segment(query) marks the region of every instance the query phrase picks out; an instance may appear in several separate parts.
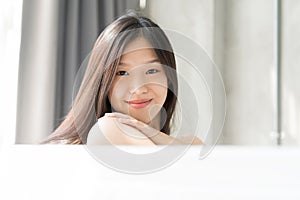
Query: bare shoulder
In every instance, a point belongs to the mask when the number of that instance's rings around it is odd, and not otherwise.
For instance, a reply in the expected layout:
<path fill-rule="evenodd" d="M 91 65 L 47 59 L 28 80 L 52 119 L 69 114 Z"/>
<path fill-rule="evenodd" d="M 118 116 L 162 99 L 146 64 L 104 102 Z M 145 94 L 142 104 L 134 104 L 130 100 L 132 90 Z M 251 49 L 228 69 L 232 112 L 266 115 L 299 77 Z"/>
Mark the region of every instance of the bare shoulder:
<path fill-rule="evenodd" d="M 109 132 L 108 132 L 107 128 L 109 127 L 113 128 L 111 123 L 110 120 L 107 119 L 103 117 L 99 119 L 97 123 L 95 123 L 93 127 L 90 130 L 88 134 L 87 140 L 87 144 L 90 145 L 95 145 L 99 144 L 103 145 L 110 144 L 112 143 L 109 141 L 107 136 Z"/>
<path fill-rule="evenodd" d="M 177 139 L 184 143 L 188 144 L 197 145 L 202 145 L 204 144 L 201 139 L 200 139 L 196 136 L 192 135 L 188 135 L 187 137 L 186 135 L 184 136 L 178 137 Z"/>
<path fill-rule="evenodd" d="M 201 139 L 200 139 L 196 136 L 195 135 L 192 145 L 203 145 L 204 144 Z"/>
<path fill-rule="evenodd" d="M 136 129 L 126 125 L 120 123 L 116 120 L 113 118 L 107 117 L 105 116 L 100 118 L 96 124 L 92 127 L 88 135 L 87 142 L 87 144 L 104 145 L 108 144 L 125 145 L 154 145 L 154 143 L 148 138 L 146 136 Z"/>

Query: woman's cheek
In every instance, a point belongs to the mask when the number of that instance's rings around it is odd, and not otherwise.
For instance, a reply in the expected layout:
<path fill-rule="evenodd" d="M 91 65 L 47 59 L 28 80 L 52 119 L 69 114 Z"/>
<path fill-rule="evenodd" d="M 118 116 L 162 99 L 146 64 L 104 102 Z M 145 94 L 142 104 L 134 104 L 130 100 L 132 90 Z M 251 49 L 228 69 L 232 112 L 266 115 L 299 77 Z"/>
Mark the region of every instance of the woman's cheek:
<path fill-rule="evenodd" d="M 114 110 L 119 112 L 123 110 L 121 109 L 124 109 L 124 105 L 122 104 L 126 99 L 125 95 L 126 89 L 127 88 L 123 86 L 125 85 L 119 84 L 118 84 L 114 86 L 110 95 L 110 102 Z"/>

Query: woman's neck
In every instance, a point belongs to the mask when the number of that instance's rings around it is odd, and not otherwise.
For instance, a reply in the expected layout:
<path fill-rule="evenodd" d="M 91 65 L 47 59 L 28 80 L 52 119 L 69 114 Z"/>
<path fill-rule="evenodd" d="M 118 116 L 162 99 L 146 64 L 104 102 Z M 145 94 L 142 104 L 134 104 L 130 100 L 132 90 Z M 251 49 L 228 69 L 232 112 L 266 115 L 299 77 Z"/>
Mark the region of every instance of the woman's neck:
<path fill-rule="evenodd" d="M 157 130 L 161 130 L 162 129 L 161 124 L 160 122 L 161 118 L 160 114 L 157 114 L 156 117 L 155 117 L 147 124 L 149 125 Z"/>

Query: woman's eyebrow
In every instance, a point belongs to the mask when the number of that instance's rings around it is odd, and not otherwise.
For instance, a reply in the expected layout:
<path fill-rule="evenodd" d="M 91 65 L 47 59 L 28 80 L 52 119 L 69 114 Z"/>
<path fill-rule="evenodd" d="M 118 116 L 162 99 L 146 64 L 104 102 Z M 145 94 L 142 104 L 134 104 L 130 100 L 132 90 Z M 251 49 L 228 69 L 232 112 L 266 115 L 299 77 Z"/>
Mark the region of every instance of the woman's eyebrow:
<path fill-rule="evenodd" d="M 144 64 L 148 64 L 157 62 L 160 63 L 160 60 L 157 58 L 155 58 L 151 60 L 145 62 Z M 120 61 L 119 64 L 120 65 L 127 66 L 131 64 L 127 64 L 127 63 L 123 61 L 124 62 Z"/>
<path fill-rule="evenodd" d="M 146 64 L 158 62 L 160 63 L 160 60 L 157 58 L 154 59 L 149 61 L 144 64 Z"/>

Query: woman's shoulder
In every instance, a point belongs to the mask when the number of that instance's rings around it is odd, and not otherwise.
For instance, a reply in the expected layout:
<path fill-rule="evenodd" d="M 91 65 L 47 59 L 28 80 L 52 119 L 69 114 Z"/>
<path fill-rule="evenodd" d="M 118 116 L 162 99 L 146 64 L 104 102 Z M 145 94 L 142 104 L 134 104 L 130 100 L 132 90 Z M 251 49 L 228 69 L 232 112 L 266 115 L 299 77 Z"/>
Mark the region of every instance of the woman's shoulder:
<path fill-rule="evenodd" d="M 148 138 L 143 134 L 141 132 L 134 128 L 120 123 L 114 118 L 104 116 L 98 119 L 97 123 L 93 126 L 89 132 L 87 140 L 87 144 L 95 144 L 104 145 L 108 144 L 125 145 L 153 145 L 154 143 Z"/>
<path fill-rule="evenodd" d="M 202 145 L 204 144 L 201 139 L 194 135 L 183 135 L 178 137 L 177 138 L 177 139 L 186 144 L 198 145 Z"/>
<path fill-rule="evenodd" d="M 107 137 L 109 132 L 106 127 L 112 127 L 110 120 L 106 119 L 105 120 L 103 116 L 103 119 L 101 118 L 98 120 L 90 130 L 88 134 L 87 140 L 87 144 L 92 144 L 90 145 L 97 144 L 101 144 L 105 145 L 106 144 L 110 144 L 110 143 Z M 103 125 L 107 124 L 106 125 L 106 126 Z"/>

